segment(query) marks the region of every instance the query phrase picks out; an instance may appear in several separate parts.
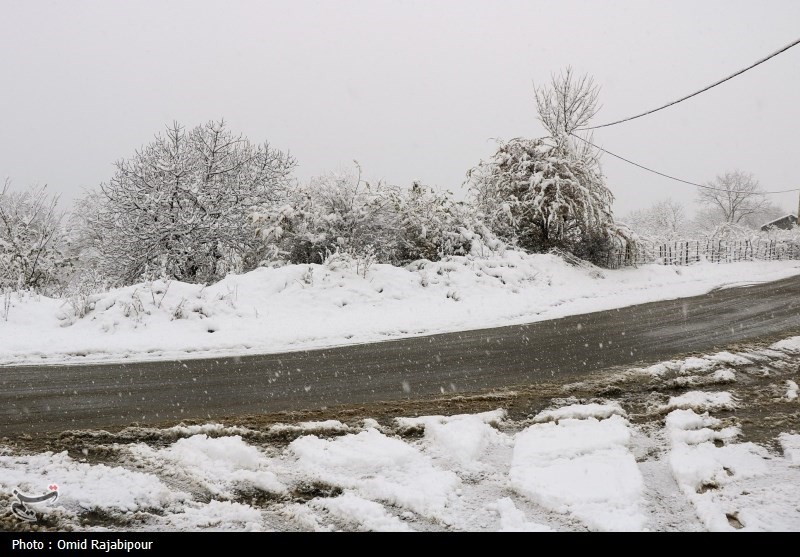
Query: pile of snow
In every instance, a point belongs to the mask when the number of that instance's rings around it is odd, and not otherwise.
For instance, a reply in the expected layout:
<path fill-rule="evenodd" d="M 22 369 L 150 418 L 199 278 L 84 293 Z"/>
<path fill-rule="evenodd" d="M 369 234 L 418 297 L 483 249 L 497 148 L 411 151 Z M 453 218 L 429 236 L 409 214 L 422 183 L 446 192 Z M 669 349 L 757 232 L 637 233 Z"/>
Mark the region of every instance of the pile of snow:
<path fill-rule="evenodd" d="M 167 468 L 171 470 L 180 470 L 183 481 L 189 481 L 209 491 L 213 496 L 228 499 L 235 497 L 237 493 L 249 493 L 255 490 L 278 494 L 285 492 L 286 488 L 269 468 L 269 460 L 256 448 L 245 443 L 239 435 L 211 438 L 203 433 L 187 438 L 180 439 L 168 447 L 161 449 L 154 449 L 144 444 L 137 444 L 128 448 L 134 461 L 143 461 L 155 468 Z"/>
<path fill-rule="evenodd" d="M 666 405 L 661 407 L 662 411 L 677 409 L 691 409 L 701 411 L 725 409 L 730 410 L 735 408 L 736 404 L 732 395 L 728 392 L 714 392 L 692 391 L 676 397 L 671 397 Z"/>
<path fill-rule="evenodd" d="M 696 445 L 707 442 L 720 442 L 732 439 L 740 434 L 740 429 L 734 426 L 720 427 L 722 423 L 719 419 L 712 417 L 706 412 L 698 415 L 694 410 L 687 409 L 685 410 L 674 410 L 667 416 L 665 422 L 668 436 L 673 446 L 682 444 L 687 445 Z M 695 489 L 700 486 L 700 482 L 693 481 L 692 484 Z"/>
<path fill-rule="evenodd" d="M 362 497 L 404 508 L 421 515 L 446 520 L 445 509 L 456 496 L 456 490 L 460 485 L 460 480 L 455 473 L 437 468 L 428 457 L 424 455 L 416 448 L 396 438 L 389 437 L 374 429 L 368 429 L 357 434 L 349 434 L 329 441 L 312 435 L 301 437 L 290 444 L 289 449 L 296 459 L 293 468 L 300 471 L 308 481 L 343 487 Z"/>
<path fill-rule="evenodd" d="M 270 426 L 269 433 L 281 435 L 290 434 L 314 434 L 318 435 L 325 434 L 332 434 L 346 432 L 352 430 L 349 426 L 337 420 L 325 420 L 321 421 L 312 421 L 300 422 L 296 424 L 286 424 L 280 423 Z"/>
<path fill-rule="evenodd" d="M 771 350 L 790 353 L 800 353 L 800 336 L 790 337 L 791 338 L 784 339 L 773 344 L 769 347 Z"/>
<path fill-rule="evenodd" d="M 488 530 L 515 531 L 685 529 L 736 530 L 797 530 L 800 525 L 798 484 L 800 459 L 800 434 L 783 432 L 778 438 L 784 454 L 773 454 L 753 443 L 735 443 L 741 431 L 708 414 L 689 409 L 674 409 L 666 416 L 664 429 L 630 425 L 620 404 L 604 404 L 572 404 L 547 410 L 523 423 L 509 421 L 503 410 L 473 414 L 395 419 L 396 429 L 377 430 L 375 420 L 366 419 L 362 428 L 337 422 L 308 422 L 281 426 L 300 436 L 289 444 L 257 448 L 218 424 L 173 427 L 153 436 L 155 446 L 138 443 L 112 446 L 117 465 L 81 463 L 64 454 L 14 455 L 11 449 L 0 447 L 0 494 L 0 503 L 10 504 L 11 490 L 17 487 L 27 495 L 39 495 L 57 483 L 60 497 L 49 506 L 36 506 L 35 511 L 58 529 L 85 528 L 92 513 L 106 518 L 102 528 L 156 530 L 352 530 L 375 531 L 440 530 Z M 324 438 L 315 435 L 322 427 L 337 436 Z"/>
<path fill-rule="evenodd" d="M 544 525 L 527 520 L 524 513 L 518 509 L 510 498 L 506 497 L 497 501 L 494 507 L 500 516 L 500 532 L 552 532 L 552 529 Z"/>
<path fill-rule="evenodd" d="M 627 446 L 630 440 L 629 424 L 625 419 L 608 409 L 609 418 L 602 420 L 591 417 L 581 420 L 569 419 L 532 425 L 517 435 L 510 474 L 511 484 L 516 491 L 543 506 L 556 512 L 573 514 L 593 530 L 642 530 L 646 520 L 638 506 L 644 489 L 642 478 L 634 457 Z"/>
<path fill-rule="evenodd" d="M 129 470 L 125 468 L 101 464 L 93 465 L 75 461 L 65 452 L 55 454 L 48 452 L 39 454 L 24 456 L 0 455 L 0 490 L 9 494 L 17 487 L 23 494 L 36 497 L 47 493 L 50 486 L 57 487 L 59 497 L 52 507 L 72 515 L 88 510 L 100 509 L 120 513 L 131 513 L 142 510 L 153 510 L 160 511 L 165 508 L 173 508 L 190 497 L 187 493 L 170 490 L 156 475 Z"/>
<path fill-rule="evenodd" d="M 166 530 L 173 531 L 258 531 L 263 531 L 261 511 L 250 506 L 236 502 L 212 500 L 207 503 L 189 503 L 178 512 L 167 514 L 163 520 L 159 521 L 159 526 Z"/>
<path fill-rule="evenodd" d="M 350 492 L 346 492 L 340 496 L 329 498 L 316 498 L 310 502 L 310 507 L 324 510 L 335 519 L 355 527 L 355 529 L 363 531 L 411 531 L 408 525 L 404 523 L 398 518 L 389 514 L 381 504 L 362 498 Z"/>
<path fill-rule="evenodd" d="M 211 286 L 161 281 L 147 282 L 90 296 L 61 300 L 23 294 L 11 296 L 8 314 L 0 323 L 0 363 L 46 362 L 176 358 L 272 352 L 384 340 L 409 336 L 530 322 L 672 298 L 701 294 L 734 280 L 776 280 L 800 273 L 800 263 L 789 261 L 718 264 L 702 263 L 679 268 L 655 265 L 604 271 L 599 275 L 593 269 L 570 265 L 553 254 L 531 255 L 509 250 L 481 257 L 460 255 L 437 262 L 420 261 L 405 268 L 376 264 L 367 270 L 319 265 L 293 265 L 277 268 L 260 268 L 246 274 L 232 275 Z"/>
<path fill-rule="evenodd" d="M 714 371 L 712 378 L 715 383 L 730 383 L 736 381 L 736 374 L 735 370 L 728 368 L 722 368 Z"/>
<path fill-rule="evenodd" d="M 792 465 L 796 466 L 800 466 L 800 434 L 795 434 L 783 433 L 779 435 L 779 441 L 784 452 L 784 456 L 789 460 Z"/>
<path fill-rule="evenodd" d="M 533 421 L 539 423 L 553 421 L 557 422 L 564 419 L 584 419 L 592 417 L 599 419 L 609 418 L 613 415 L 618 415 L 623 417 L 628 416 L 618 403 L 609 403 L 603 404 L 591 403 L 589 404 L 575 404 L 541 412 L 534 417 Z"/>
<path fill-rule="evenodd" d="M 432 455 L 447 462 L 448 466 L 469 470 L 477 470 L 483 468 L 481 459 L 493 445 L 508 444 L 510 440 L 491 426 L 504 420 L 505 412 L 501 410 L 477 414 L 449 416 L 430 416 L 418 418 L 398 418 L 394 421 L 403 429 L 424 428 L 424 444 Z"/>
<path fill-rule="evenodd" d="M 789 461 L 772 457 L 765 448 L 752 443 L 732 443 L 739 432 L 736 428 L 719 429 L 720 421 L 706 414 L 700 415 L 691 410 L 675 410 L 667 416 L 666 424 L 672 446 L 669 461 L 674 478 L 707 529 L 713 531 L 752 530 L 783 531 L 797 528 L 798 491 L 796 485 L 797 477 L 789 469 Z"/>
<path fill-rule="evenodd" d="M 723 351 L 706 357 L 713 361 L 720 362 L 724 364 L 736 366 L 737 365 L 744 365 L 753 364 L 752 360 L 740 354 L 735 354 L 725 351 Z"/>
<path fill-rule="evenodd" d="M 680 385 L 688 385 L 706 383 L 721 383 L 736 382 L 735 370 L 727 366 L 739 366 L 753 364 L 756 359 L 760 358 L 759 354 L 735 354 L 725 351 L 699 357 L 691 357 L 681 360 L 672 360 L 655 364 L 639 370 L 647 374 L 659 377 L 669 373 L 677 375 L 675 382 Z"/>

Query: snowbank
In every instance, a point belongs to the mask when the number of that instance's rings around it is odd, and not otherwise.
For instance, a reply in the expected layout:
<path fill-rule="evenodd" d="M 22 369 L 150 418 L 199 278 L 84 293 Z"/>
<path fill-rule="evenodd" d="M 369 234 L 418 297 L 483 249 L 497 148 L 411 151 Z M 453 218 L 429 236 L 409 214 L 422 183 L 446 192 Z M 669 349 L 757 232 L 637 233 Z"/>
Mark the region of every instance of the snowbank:
<path fill-rule="evenodd" d="M 432 518 L 445 519 L 445 510 L 460 484 L 460 479 L 453 472 L 436 468 L 430 459 L 414 447 L 398 439 L 387 436 L 374 429 L 368 429 L 360 433 L 329 440 L 313 436 L 302 437 L 292 442 L 289 447 L 296 459 L 296 466 L 312 481 L 346 488 L 363 497 L 374 499 Z"/>
<path fill-rule="evenodd" d="M 136 444 L 129 448 L 133 461 L 137 463 L 146 462 L 152 467 L 157 468 L 166 466 L 172 469 L 180 469 L 186 481 L 206 490 L 213 496 L 229 499 L 240 493 L 250 493 L 256 490 L 276 494 L 284 493 L 286 489 L 269 469 L 269 460 L 254 447 L 246 444 L 239 435 L 211 438 L 204 434 L 199 434 L 191 437 L 180 439 L 168 447 L 155 450 L 144 444 Z"/>
<path fill-rule="evenodd" d="M 633 455 L 627 448 L 630 438 L 627 420 L 618 415 L 612 415 L 603 421 L 592 417 L 581 420 L 569 419 L 533 425 L 517 435 L 510 474 L 511 484 L 516 491 L 543 506 L 556 512 L 573 514 L 593 530 L 642 530 L 646 521 L 638 506 L 644 487 L 642 477 Z"/>
<path fill-rule="evenodd" d="M 784 434 L 780 438 L 788 458 L 778 458 L 768 453 L 765 448 L 753 443 L 733 443 L 739 432 L 737 428 L 720 428 L 721 421 L 706 414 L 700 415 L 689 409 L 672 411 L 667 417 L 666 425 L 672 447 L 668 458 L 674 478 L 707 529 L 713 531 L 753 530 L 758 531 L 785 531 L 798 529 L 797 506 L 800 496 L 796 482 L 798 477 L 790 469 L 793 457 L 791 453 L 792 437 Z"/>
<path fill-rule="evenodd" d="M 377 264 L 367 270 L 317 265 L 294 265 L 278 268 L 260 268 L 249 273 L 231 276 L 211 286 L 159 281 L 144 283 L 81 299 L 59 300 L 24 294 L 11 294 L 8 312 L 0 315 L 0 364 L 117 361 L 129 359 L 167 359 L 276 352 L 391 339 L 410 336 L 530 322 L 660 300 L 701 294 L 734 281 L 772 281 L 800 273 L 800 263 L 795 261 L 700 264 L 683 267 L 648 265 L 637 268 L 601 271 L 572 266 L 553 255 L 529 255 L 509 250 L 502 255 L 454 257 L 438 262 L 418 262 L 405 268 Z"/>
<path fill-rule="evenodd" d="M 701 411 L 712 410 L 726 409 L 730 410 L 736 407 L 735 400 L 729 392 L 714 392 L 692 391 L 679 396 L 670 398 L 668 404 L 662 407 L 662 410 L 687 409 L 692 409 Z"/>
<path fill-rule="evenodd" d="M 183 429 L 143 430 L 151 443 L 112 444 L 108 464 L 81 462 L 63 453 L 15 454 L 12 448 L 0 446 L 0 504 L 10 507 L 14 487 L 29 495 L 40 495 L 56 484 L 60 497 L 49 504 L 33 505 L 37 519 L 57 530 L 88 529 L 94 517 L 103 517 L 102 528 L 113 530 L 319 530 L 395 531 L 436 530 L 556 531 L 565 530 L 799 530 L 800 434 L 784 432 L 778 436 L 782 454 L 752 443 L 735 443 L 741 431 L 712 416 L 689 409 L 675 409 L 666 416 L 665 424 L 633 425 L 626 420 L 622 406 L 613 404 L 565 405 L 542 414 L 543 423 L 512 422 L 503 410 L 473 414 L 395 419 L 397 430 L 378 431 L 368 419 L 363 427 L 332 422 L 289 424 L 300 437 L 289 444 L 253 445 L 229 429 L 212 423 Z M 18 520 L 8 512 L 0 518 L 6 528 L 15 529 Z M 320 424 L 328 427 L 324 438 Z"/>

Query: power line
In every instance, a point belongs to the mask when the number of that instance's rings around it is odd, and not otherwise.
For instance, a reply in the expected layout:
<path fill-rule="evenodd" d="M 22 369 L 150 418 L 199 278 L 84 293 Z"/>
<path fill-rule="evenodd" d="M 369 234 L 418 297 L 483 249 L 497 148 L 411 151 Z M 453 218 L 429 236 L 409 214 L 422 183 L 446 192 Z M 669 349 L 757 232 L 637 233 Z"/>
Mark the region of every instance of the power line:
<path fill-rule="evenodd" d="M 651 114 L 679 103 L 700 94 L 729 80 L 763 63 L 795 46 L 800 44 L 800 39 L 798 39 L 747 67 L 736 72 L 700 90 L 664 105 L 640 114 L 606 124 L 584 128 L 576 131 L 581 131 L 592 130 L 611 126 L 629 121 Z"/>
<path fill-rule="evenodd" d="M 766 191 L 752 192 L 737 190 L 730 190 L 721 188 L 717 188 L 710 186 L 689 181 L 679 178 L 654 170 L 616 154 L 598 146 L 583 138 L 571 133 L 570 135 L 607 154 L 647 171 L 669 179 L 698 187 L 706 189 L 730 193 L 757 194 L 779 194 L 800 191 L 800 188 L 791 189 L 776 191 Z"/>

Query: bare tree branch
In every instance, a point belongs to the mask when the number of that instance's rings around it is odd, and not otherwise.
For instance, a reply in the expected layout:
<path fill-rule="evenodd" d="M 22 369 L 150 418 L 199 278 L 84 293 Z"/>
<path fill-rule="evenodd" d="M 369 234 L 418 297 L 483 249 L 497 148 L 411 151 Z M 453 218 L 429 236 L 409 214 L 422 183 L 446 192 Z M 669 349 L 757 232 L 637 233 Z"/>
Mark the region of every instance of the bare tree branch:
<path fill-rule="evenodd" d="M 599 110 L 598 100 L 599 94 L 599 87 L 594 84 L 593 78 L 585 74 L 577 77 L 570 66 L 559 75 L 552 75 L 549 86 L 535 87 L 534 91 L 539 120 L 555 140 L 564 140 L 577 129 L 586 126 Z"/>
<path fill-rule="evenodd" d="M 738 224 L 747 217 L 768 209 L 770 204 L 758 181 L 752 174 L 736 170 L 727 172 L 707 184 L 717 189 L 702 189 L 698 191 L 699 202 L 704 205 L 719 210 L 723 217 L 725 222 L 733 224 Z"/>

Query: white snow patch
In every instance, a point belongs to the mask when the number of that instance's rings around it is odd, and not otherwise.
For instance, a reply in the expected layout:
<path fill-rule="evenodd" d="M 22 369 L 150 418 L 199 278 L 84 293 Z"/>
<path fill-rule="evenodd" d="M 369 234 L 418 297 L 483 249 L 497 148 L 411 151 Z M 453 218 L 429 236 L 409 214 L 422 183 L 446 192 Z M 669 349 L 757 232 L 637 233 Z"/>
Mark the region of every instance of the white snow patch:
<path fill-rule="evenodd" d="M 367 429 L 371 428 L 376 429 L 380 431 L 381 427 L 378 421 L 372 418 L 365 418 L 362 422 L 362 427 L 363 429 Z"/>
<path fill-rule="evenodd" d="M 262 268 L 240 275 L 231 275 L 211 286 L 154 280 L 94 295 L 94 309 L 81 319 L 70 314 L 70 306 L 64 300 L 15 294 L 6 320 L 0 320 L 0 364 L 180 359 L 275 352 L 378 341 L 411 336 L 532 322 L 656 301 L 702 294 L 733 279 L 776 280 L 800 273 L 800 265 L 796 261 L 724 263 L 701 263 L 684 267 L 679 275 L 670 266 L 654 265 L 603 271 L 605 279 L 600 279 L 594 269 L 571 266 L 555 255 L 524 253 L 508 250 L 481 257 L 473 255 L 447 258 L 439 262 L 418 262 L 405 268 L 376 264 L 365 277 L 349 268 L 332 269 L 322 265 L 290 265 L 278 268 Z M 313 269 L 312 283 L 302 279 Z"/>
<path fill-rule="evenodd" d="M 779 351 L 792 353 L 796 353 L 800 352 L 800 336 L 797 336 L 784 339 L 773 344 L 768 348 Z"/>
<path fill-rule="evenodd" d="M 394 420 L 401 430 L 406 429 L 413 429 L 419 427 L 426 427 L 432 423 L 444 424 L 465 419 L 478 420 L 482 423 L 497 426 L 506 418 L 507 412 L 502 409 L 472 414 L 463 414 L 447 416 L 434 415 L 432 416 L 410 417 L 397 417 Z"/>
<path fill-rule="evenodd" d="M 627 448 L 630 437 L 627 420 L 617 414 L 601 421 L 591 417 L 584 420 L 564 419 L 557 424 L 553 422 L 532 425 L 517 435 L 510 473 L 511 485 L 516 491 L 548 509 L 562 513 L 570 513 L 594 530 L 641 530 L 646 520 L 638 508 L 643 486 L 642 478 L 633 456 Z"/>
<path fill-rule="evenodd" d="M 796 486 L 796 475 L 790 474 L 787 460 L 773 458 L 764 448 L 752 443 L 730 444 L 716 447 L 705 432 L 721 423 L 713 417 L 696 415 L 692 410 L 674 410 L 667 418 L 666 422 L 672 445 L 669 461 L 673 476 L 686 496 L 692 503 L 698 516 L 710 531 L 752 530 L 797 530 L 800 526 L 800 517 L 797 513 L 800 493 Z M 736 432 L 719 432 L 719 437 L 732 439 Z"/>
<path fill-rule="evenodd" d="M 674 410 L 667 416 L 665 421 L 669 437 L 673 445 L 680 443 L 694 445 L 710 441 L 722 441 L 734 438 L 740 434 L 739 428 L 735 427 L 719 428 L 721 421 L 716 418 L 709 416 L 707 412 L 701 415 L 696 413 L 691 409 L 684 410 Z"/>
<path fill-rule="evenodd" d="M 436 468 L 428 457 L 412 446 L 399 439 L 389 437 L 374 429 L 368 429 L 357 434 L 348 434 L 328 441 L 312 435 L 298 438 L 289 445 L 289 450 L 296 458 L 296 468 L 309 478 L 352 490 L 359 496 L 406 508 L 422 515 L 434 518 L 443 518 L 449 501 L 453 498 L 460 481 L 456 474 Z"/>
<path fill-rule="evenodd" d="M 396 531 L 403 532 L 412 530 L 409 526 L 395 516 L 389 514 L 382 504 L 364 499 L 350 492 L 346 492 L 340 496 L 332 498 L 317 498 L 308 503 L 311 507 L 325 510 L 333 517 L 345 522 L 355 524 L 360 531 Z"/>
<path fill-rule="evenodd" d="M 712 367 L 715 363 L 711 358 L 703 358 L 691 357 L 684 360 L 681 365 L 679 372 L 683 375 L 696 373 L 705 371 Z"/>
<path fill-rule="evenodd" d="M 321 522 L 322 517 L 314 510 L 305 504 L 295 503 L 290 503 L 282 507 L 279 513 L 282 517 L 300 528 L 307 531 L 324 532 L 330 532 L 332 529 Z"/>
<path fill-rule="evenodd" d="M 187 504 L 182 511 L 166 515 L 164 522 L 169 531 L 195 531 L 199 530 L 212 531 L 262 531 L 262 519 L 260 511 L 248 505 L 235 502 L 213 500 L 206 504 L 198 503 Z"/>
<path fill-rule="evenodd" d="M 351 430 L 349 426 L 337 420 L 326 420 L 322 421 L 312 421 L 300 422 L 296 424 L 284 424 L 280 423 L 270 426 L 269 431 L 272 433 L 281 434 L 289 432 L 294 433 L 315 433 L 319 434 L 326 433 L 334 433 L 347 432 Z"/>
<path fill-rule="evenodd" d="M 754 362 L 741 354 L 735 354 L 725 351 L 723 351 L 709 356 L 705 357 L 710 360 L 730 365 L 748 365 Z"/>
<path fill-rule="evenodd" d="M 35 510 L 45 512 L 51 509 L 60 508 L 74 514 L 83 510 L 101 509 L 114 512 L 129 512 L 169 507 L 189 498 L 187 493 L 172 491 L 154 475 L 102 464 L 93 465 L 75 461 L 65 452 L 55 454 L 47 452 L 28 456 L 0 455 L 0 485 L 5 493 L 9 493 L 17 487 L 26 495 L 36 496 L 47 493 L 51 483 L 58 486 L 59 498 L 51 508 L 40 504 Z"/>
<path fill-rule="evenodd" d="M 419 426 L 424 426 L 424 441 L 434 456 L 445 459 L 452 464 L 465 469 L 478 469 L 482 467 L 481 462 L 482 458 L 493 445 L 506 443 L 508 439 L 505 435 L 499 433 L 491 424 L 499 424 L 505 416 L 505 410 L 473 414 L 449 416 L 429 416 L 417 418 L 396 418 L 396 422 L 403 429 Z"/>
<path fill-rule="evenodd" d="M 609 403 L 603 404 L 591 403 L 589 404 L 577 404 L 561 407 L 556 409 L 541 411 L 532 420 L 537 423 L 553 421 L 557 422 L 564 419 L 585 419 L 591 417 L 602 419 L 608 418 L 614 415 L 628 416 L 618 403 Z"/>
<path fill-rule="evenodd" d="M 800 466 L 800 434 L 781 433 L 778 438 L 784 452 L 784 455 L 793 466 Z"/>
<path fill-rule="evenodd" d="M 498 513 L 500 517 L 500 527 L 498 531 L 503 532 L 553 532 L 553 530 L 547 526 L 534 522 L 528 521 L 524 513 L 516 507 L 513 501 L 510 498 L 506 497 L 499 500 L 489 508 L 494 508 Z"/>
<path fill-rule="evenodd" d="M 167 434 L 174 434 L 187 437 L 200 434 L 227 435 L 240 435 L 250 433 L 248 428 L 237 426 L 227 426 L 217 423 L 206 423 L 208 424 L 190 425 L 179 425 L 164 429 L 159 432 Z"/>
<path fill-rule="evenodd" d="M 676 397 L 671 397 L 666 405 L 661 407 L 662 411 L 677 409 L 691 409 L 700 411 L 724 409 L 732 409 L 736 407 L 735 401 L 732 395 L 728 392 L 715 392 L 691 391 Z"/>
<path fill-rule="evenodd" d="M 787 389 L 785 397 L 790 401 L 794 400 L 798 398 L 798 389 L 799 391 L 798 384 L 794 381 L 787 379 L 786 384 Z"/>
<path fill-rule="evenodd" d="M 733 369 L 727 368 L 723 368 L 715 371 L 713 377 L 714 382 L 721 383 L 728 383 L 736 381 L 736 373 Z"/>
<path fill-rule="evenodd" d="M 233 498 L 237 492 L 247 492 L 255 489 L 273 493 L 282 493 L 287 490 L 270 469 L 270 460 L 256 448 L 243 441 L 239 435 L 211 438 L 204 434 L 199 434 L 188 438 L 180 439 L 168 447 L 161 449 L 154 449 L 144 444 L 137 444 L 129 447 L 129 451 L 134 457 L 165 468 L 168 473 L 186 475 L 216 496 L 226 498 Z"/>

